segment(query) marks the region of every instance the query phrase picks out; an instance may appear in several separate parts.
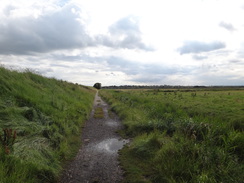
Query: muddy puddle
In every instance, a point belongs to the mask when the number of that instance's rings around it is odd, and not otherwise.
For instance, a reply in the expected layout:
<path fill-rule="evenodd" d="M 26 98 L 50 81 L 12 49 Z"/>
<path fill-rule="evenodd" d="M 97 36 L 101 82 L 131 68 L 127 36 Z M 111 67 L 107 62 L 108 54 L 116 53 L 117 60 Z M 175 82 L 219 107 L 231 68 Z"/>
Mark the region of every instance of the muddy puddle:
<path fill-rule="evenodd" d="M 112 127 L 117 127 L 121 125 L 119 122 L 107 120 L 105 123 L 105 125 Z"/>
<path fill-rule="evenodd" d="M 128 140 L 122 139 L 120 140 L 116 138 L 112 138 L 110 139 L 106 139 L 96 144 L 91 145 L 91 148 L 94 150 L 100 151 L 106 153 L 117 153 L 118 151 L 118 150 L 122 149 L 125 144 L 129 142 Z"/>

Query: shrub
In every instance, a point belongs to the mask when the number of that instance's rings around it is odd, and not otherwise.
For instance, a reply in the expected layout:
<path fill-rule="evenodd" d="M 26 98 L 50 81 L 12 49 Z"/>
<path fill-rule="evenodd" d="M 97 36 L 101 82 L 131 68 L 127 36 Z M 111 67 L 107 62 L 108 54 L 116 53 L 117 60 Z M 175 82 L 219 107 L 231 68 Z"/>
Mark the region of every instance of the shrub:
<path fill-rule="evenodd" d="M 93 87 L 97 89 L 101 89 L 101 83 L 95 83 Z"/>

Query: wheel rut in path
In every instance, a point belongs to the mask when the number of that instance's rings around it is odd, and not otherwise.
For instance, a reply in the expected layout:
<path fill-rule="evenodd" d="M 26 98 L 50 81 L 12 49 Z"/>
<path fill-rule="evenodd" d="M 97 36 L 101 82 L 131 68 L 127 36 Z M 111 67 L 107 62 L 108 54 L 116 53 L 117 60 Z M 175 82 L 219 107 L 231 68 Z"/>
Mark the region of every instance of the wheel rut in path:
<path fill-rule="evenodd" d="M 119 165 L 118 158 L 118 150 L 122 148 L 128 141 L 120 137 L 116 132 L 118 130 L 122 128 L 121 123 L 116 115 L 108 115 L 108 110 L 109 106 L 99 97 L 97 92 L 95 97 L 94 104 L 90 119 L 86 123 L 83 129 L 82 134 L 82 145 L 78 153 L 75 158 L 66 168 L 63 173 L 61 177 L 59 183 L 114 183 L 121 182 L 122 178 L 122 171 Z M 104 118 L 94 118 L 94 114 L 97 108 L 103 108 Z"/>

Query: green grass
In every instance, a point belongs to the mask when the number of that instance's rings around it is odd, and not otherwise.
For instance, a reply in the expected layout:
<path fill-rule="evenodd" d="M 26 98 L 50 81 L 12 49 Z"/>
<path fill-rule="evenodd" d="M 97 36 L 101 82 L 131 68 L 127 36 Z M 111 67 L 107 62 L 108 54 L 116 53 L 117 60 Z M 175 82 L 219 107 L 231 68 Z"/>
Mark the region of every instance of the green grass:
<path fill-rule="evenodd" d="M 111 104 L 111 109 L 117 113 L 123 121 L 125 127 L 122 134 L 132 139 L 132 143 L 121 151 L 120 160 L 125 171 L 125 178 L 124 182 L 161 182 L 170 183 L 197 182 L 201 183 L 230 182 L 240 183 L 244 178 L 243 170 L 244 166 L 243 158 L 244 150 L 244 136 L 243 132 L 244 118 L 244 93 L 242 89 L 230 90 L 226 89 L 218 90 L 199 90 L 101 90 L 100 93 L 104 99 Z"/>
<path fill-rule="evenodd" d="M 93 103 L 95 92 L 92 88 L 70 83 L 52 78 L 46 78 L 27 70 L 26 72 L 11 71 L 4 68 L 0 67 L 0 135 L 3 136 L 2 128 L 12 129 L 17 131 L 17 137 L 13 147 L 13 151 L 8 155 L 3 151 L 4 147 L 0 145 L 0 183 L 11 182 L 17 183 L 28 182 L 55 182 L 59 175 L 65 162 L 74 156 L 78 149 L 80 142 L 80 134 L 83 123 L 89 116 Z"/>

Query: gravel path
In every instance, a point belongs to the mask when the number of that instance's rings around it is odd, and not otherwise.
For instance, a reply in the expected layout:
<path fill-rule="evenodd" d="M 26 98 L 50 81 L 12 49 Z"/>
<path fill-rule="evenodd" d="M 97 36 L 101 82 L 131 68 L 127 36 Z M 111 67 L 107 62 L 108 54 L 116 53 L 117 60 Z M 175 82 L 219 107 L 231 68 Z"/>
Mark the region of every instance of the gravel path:
<path fill-rule="evenodd" d="M 123 139 L 115 132 L 123 127 L 122 126 L 117 116 L 114 113 L 111 118 L 108 114 L 108 105 L 99 97 L 97 92 L 95 99 L 94 104 L 90 119 L 87 121 L 82 133 L 82 145 L 75 159 L 68 165 L 60 179 L 59 183 L 116 183 L 122 181 L 122 171 L 119 165 L 118 159 L 118 150 L 122 148 L 124 144 L 128 141 Z M 94 118 L 94 112 L 97 107 L 102 107 L 104 114 L 104 118 L 100 119 Z"/>

